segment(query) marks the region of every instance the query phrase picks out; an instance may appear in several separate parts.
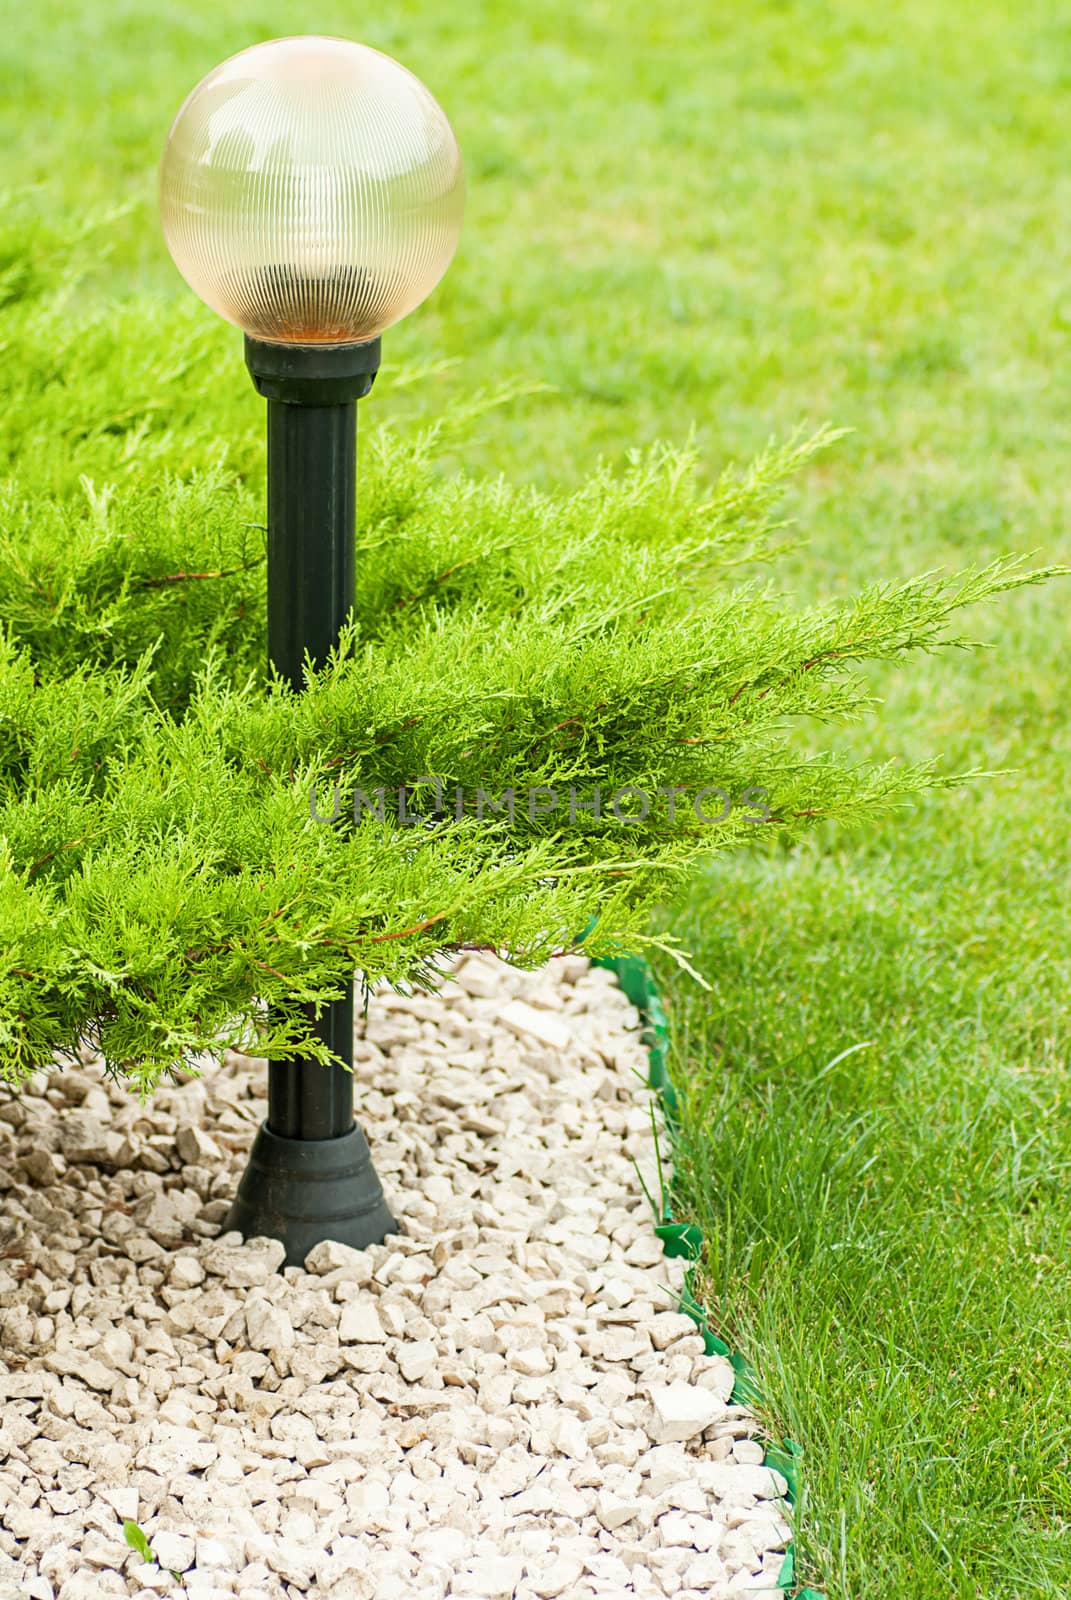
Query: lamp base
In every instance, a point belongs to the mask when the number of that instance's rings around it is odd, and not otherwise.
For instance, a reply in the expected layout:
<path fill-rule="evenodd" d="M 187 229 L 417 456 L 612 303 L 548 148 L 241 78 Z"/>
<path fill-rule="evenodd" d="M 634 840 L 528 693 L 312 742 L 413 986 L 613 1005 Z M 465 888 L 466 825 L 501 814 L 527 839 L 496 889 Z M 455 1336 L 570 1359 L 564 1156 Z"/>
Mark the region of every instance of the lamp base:
<path fill-rule="evenodd" d="M 287 1249 L 283 1266 L 303 1266 L 308 1252 L 326 1239 L 361 1249 L 383 1242 L 387 1235 L 404 1231 L 389 1209 L 363 1132 L 357 1123 L 343 1136 L 325 1139 L 288 1138 L 271 1133 L 265 1121 L 259 1128 L 234 1201 L 222 1225 L 222 1232 L 236 1230 L 246 1238 L 265 1236 L 281 1240 Z"/>

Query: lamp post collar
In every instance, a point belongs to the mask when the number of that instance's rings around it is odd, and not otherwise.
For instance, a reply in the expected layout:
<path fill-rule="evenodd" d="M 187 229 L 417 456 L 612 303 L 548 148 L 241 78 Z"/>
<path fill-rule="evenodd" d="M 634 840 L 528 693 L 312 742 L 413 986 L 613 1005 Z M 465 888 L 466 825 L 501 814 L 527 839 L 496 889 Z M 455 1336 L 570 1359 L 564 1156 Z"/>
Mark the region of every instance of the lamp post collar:
<path fill-rule="evenodd" d="M 258 393 L 265 398 L 295 405 L 322 406 L 348 403 L 365 397 L 370 391 L 380 364 L 381 342 L 380 337 L 361 343 L 330 345 L 325 344 L 307 345 L 270 343 L 247 335 L 245 339 L 245 360 Z"/>

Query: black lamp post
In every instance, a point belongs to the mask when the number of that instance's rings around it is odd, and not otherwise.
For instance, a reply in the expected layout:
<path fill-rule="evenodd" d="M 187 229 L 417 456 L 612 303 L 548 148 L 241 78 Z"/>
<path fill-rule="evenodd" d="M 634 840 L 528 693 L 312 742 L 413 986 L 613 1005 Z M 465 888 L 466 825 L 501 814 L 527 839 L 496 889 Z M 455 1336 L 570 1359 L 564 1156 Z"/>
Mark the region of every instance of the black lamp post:
<path fill-rule="evenodd" d="M 166 241 L 179 270 L 206 303 L 245 331 L 245 358 L 256 389 L 268 402 L 268 657 L 281 676 L 300 691 L 306 653 L 315 666 L 325 662 L 355 601 L 356 402 L 370 392 L 380 363 L 380 333 L 423 300 L 443 275 L 456 248 L 464 202 L 462 163 L 446 116 L 421 82 L 389 57 L 348 41 L 309 37 L 271 41 L 238 54 L 209 74 L 186 100 L 171 129 L 161 167 L 161 208 Z M 344 1064 L 269 1062 L 268 1117 L 259 1130 L 224 1229 L 279 1238 L 287 1247 L 285 1265 L 301 1265 L 313 1245 L 328 1238 L 361 1248 L 397 1232 L 353 1105 L 353 991 L 308 1017 L 314 1032 Z"/>

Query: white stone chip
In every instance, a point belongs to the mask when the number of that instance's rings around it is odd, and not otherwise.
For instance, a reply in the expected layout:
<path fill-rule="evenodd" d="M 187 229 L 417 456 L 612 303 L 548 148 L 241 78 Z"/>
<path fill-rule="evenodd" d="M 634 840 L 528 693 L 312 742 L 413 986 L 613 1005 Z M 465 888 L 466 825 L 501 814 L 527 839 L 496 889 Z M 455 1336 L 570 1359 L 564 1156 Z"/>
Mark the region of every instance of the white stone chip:
<path fill-rule="evenodd" d="M 294 1344 L 294 1328 L 286 1311 L 261 1298 L 251 1298 L 246 1302 L 245 1313 L 246 1336 L 251 1349 L 267 1352 L 277 1349 L 289 1350 Z"/>
<path fill-rule="evenodd" d="M 513 1033 L 523 1040 L 528 1040 L 557 1051 L 566 1052 L 573 1041 L 573 1031 L 563 1017 L 552 1012 L 539 1010 L 520 1000 L 513 1000 L 498 1010 L 498 1020 Z"/>
<path fill-rule="evenodd" d="M 642 1501 L 635 1495 L 620 1496 L 611 1489 L 602 1490 L 596 1497 L 595 1506 L 595 1514 L 599 1522 L 607 1531 L 612 1532 L 641 1513 L 642 1509 Z"/>
<path fill-rule="evenodd" d="M 310 1273 L 320 1275 L 352 1269 L 355 1274 L 363 1269 L 367 1261 L 367 1252 L 334 1240 L 324 1240 L 311 1249 L 305 1260 L 305 1270 Z"/>
<path fill-rule="evenodd" d="M 651 1428 L 651 1436 L 657 1443 L 682 1442 L 701 1434 L 724 1410 L 723 1402 L 714 1394 L 703 1388 L 679 1380 L 666 1385 L 653 1385 L 650 1392 L 654 1418 Z"/>
<path fill-rule="evenodd" d="M 415 1384 L 419 1383 L 435 1368 L 437 1361 L 437 1352 L 435 1343 L 429 1338 L 404 1344 L 399 1348 L 396 1358 L 402 1375 L 406 1382 Z"/>
<path fill-rule="evenodd" d="M 285 1257 L 285 1248 L 280 1241 L 263 1240 L 263 1248 L 255 1248 L 252 1240 L 239 1247 L 228 1248 L 219 1243 L 201 1253 L 201 1262 L 206 1271 L 219 1277 L 229 1287 L 240 1289 L 263 1287 L 277 1272 Z"/>
<path fill-rule="evenodd" d="M 211 1166 L 216 1166 L 223 1158 L 223 1152 L 214 1139 L 202 1129 L 196 1126 L 187 1126 L 178 1130 L 175 1142 L 178 1153 L 184 1163 Z"/>
<path fill-rule="evenodd" d="M 193 1537 L 177 1532 L 164 1529 L 153 1533 L 150 1543 L 160 1567 L 180 1572 L 184 1572 L 195 1563 L 196 1545 Z"/>
<path fill-rule="evenodd" d="M 576 1557 L 558 1556 L 542 1571 L 527 1579 L 528 1585 L 541 1600 L 555 1600 L 559 1596 L 572 1593 L 585 1569 L 584 1561 Z"/>
<path fill-rule="evenodd" d="M 120 1519 L 136 1521 L 138 1516 L 139 1492 L 136 1487 L 128 1485 L 119 1487 L 103 1487 L 100 1491 L 101 1496 L 115 1512 Z"/>
<path fill-rule="evenodd" d="M 91 1389 L 101 1392 L 110 1392 L 118 1376 L 113 1368 L 94 1358 L 88 1352 L 64 1347 L 44 1355 L 44 1364 L 47 1369 L 61 1376 L 77 1378 Z"/>
<path fill-rule="evenodd" d="M 339 1325 L 339 1338 L 345 1343 L 370 1344 L 383 1344 L 387 1336 L 374 1300 L 369 1297 L 358 1296 L 344 1305 Z"/>

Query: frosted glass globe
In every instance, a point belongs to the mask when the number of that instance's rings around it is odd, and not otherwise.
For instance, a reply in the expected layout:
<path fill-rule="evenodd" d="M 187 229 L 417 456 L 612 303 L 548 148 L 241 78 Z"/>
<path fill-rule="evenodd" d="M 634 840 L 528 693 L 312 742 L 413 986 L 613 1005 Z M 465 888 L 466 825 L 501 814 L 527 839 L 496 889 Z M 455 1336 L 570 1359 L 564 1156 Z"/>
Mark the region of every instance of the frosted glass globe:
<path fill-rule="evenodd" d="M 448 119 L 427 88 L 401 64 L 372 48 L 336 38 L 309 36 L 274 40 L 251 47 L 217 66 L 190 93 L 171 126 L 160 168 L 160 206 L 166 244 L 181 274 L 206 304 L 248 334 L 268 342 L 307 344 L 363 342 L 372 339 L 420 304 L 440 281 L 456 250 L 465 205 L 462 159 Z"/>

